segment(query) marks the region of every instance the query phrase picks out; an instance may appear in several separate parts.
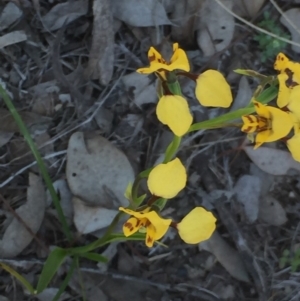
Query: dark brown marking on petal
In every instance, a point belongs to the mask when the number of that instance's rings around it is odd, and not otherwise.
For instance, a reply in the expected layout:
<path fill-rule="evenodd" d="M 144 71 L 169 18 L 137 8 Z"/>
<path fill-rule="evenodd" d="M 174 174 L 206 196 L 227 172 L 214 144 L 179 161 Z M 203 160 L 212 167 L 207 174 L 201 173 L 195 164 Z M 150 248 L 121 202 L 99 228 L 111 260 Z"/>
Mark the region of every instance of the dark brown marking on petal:
<path fill-rule="evenodd" d="M 289 88 L 294 87 L 298 85 L 298 83 L 293 81 L 294 72 L 291 70 L 287 68 L 283 71 L 288 75 L 288 79 L 285 81 L 285 85 Z"/>
<path fill-rule="evenodd" d="M 149 236 L 147 238 L 147 243 L 149 243 L 149 244 L 153 242 L 153 238 Z"/>
<path fill-rule="evenodd" d="M 126 221 L 128 222 L 125 222 L 124 227 L 128 228 L 130 231 L 133 231 L 134 227 L 133 226 L 130 222 Z"/>
<path fill-rule="evenodd" d="M 152 62 L 156 60 L 156 57 L 154 53 L 153 55 L 148 57 L 149 62 Z"/>
<path fill-rule="evenodd" d="M 252 129 L 254 127 L 250 126 L 248 127 L 247 128 L 242 130 L 244 132 L 249 133 Z"/>
<path fill-rule="evenodd" d="M 252 123 L 256 121 L 257 121 L 257 117 L 253 115 L 245 115 L 244 117 L 248 119 L 250 123 Z"/>

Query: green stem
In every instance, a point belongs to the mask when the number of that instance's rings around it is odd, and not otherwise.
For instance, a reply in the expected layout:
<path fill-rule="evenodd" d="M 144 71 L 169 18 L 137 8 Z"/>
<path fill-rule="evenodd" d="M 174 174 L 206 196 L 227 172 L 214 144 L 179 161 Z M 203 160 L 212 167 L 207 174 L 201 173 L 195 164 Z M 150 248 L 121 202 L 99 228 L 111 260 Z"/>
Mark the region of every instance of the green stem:
<path fill-rule="evenodd" d="M 163 163 L 167 163 L 171 160 L 172 160 L 174 156 L 175 156 L 178 149 L 180 145 L 181 141 L 181 137 L 174 135 L 174 137 L 172 141 L 168 147 L 165 153 L 165 157 Z"/>
<path fill-rule="evenodd" d="M 70 241 L 72 240 L 72 236 L 66 220 L 61 207 L 60 204 L 59 198 L 54 188 L 50 177 L 46 167 L 40 154 L 27 128 L 8 95 L 0 83 L 0 93 L 7 107 L 11 113 L 20 130 L 20 131 L 31 150 L 31 151 L 35 158 L 40 169 L 40 171 L 48 189 L 51 196 L 58 215 L 59 220 L 62 225 L 62 229 L 67 239 Z"/>
<path fill-rule="evenodd" d="M 254 104 L 249 104 L 248 107 L 236 110 L 237 111 L 227 113 L 213 119 L 193 124 L 190 128 L 188 132 L 191 132 L 200 130 L 205 129 L 211 129 L 223 127 L 224 125 L 230 121 L 235 120 L 241 118 L 241 116 L 250 114 L 256 111 L 253 105 Z M 265 104 L 269 102 L 275 98 L 278 92 L 278 89 L 272 86 L 262 92 L 256 99 L 262 103 Z"/>

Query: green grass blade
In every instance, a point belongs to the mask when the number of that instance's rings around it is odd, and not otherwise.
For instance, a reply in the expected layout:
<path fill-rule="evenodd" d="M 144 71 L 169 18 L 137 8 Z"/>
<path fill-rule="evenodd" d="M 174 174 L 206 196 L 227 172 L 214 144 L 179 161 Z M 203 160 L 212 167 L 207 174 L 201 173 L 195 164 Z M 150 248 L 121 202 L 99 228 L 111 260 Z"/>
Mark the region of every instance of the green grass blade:
<path fill-rule="evenodd" d="M 62 229 L 67 239 L 71 242 L 72 238 L 71 233 L 61 207 L 60 204 L 59 198 L 54 188 L 50 177 L 46 167 L 40 154 L 27 128 L 8 95 L 0 83 L 0 94 L 18 126 L 25 140 L 30 148 L 32 153 L 34 156 L 40 169 L 40 171 L 48 189 L 51 196 L 58 215 L 59 220 L 62 225 Z"/>
<path fill-rule="evenodd" d="M 48 285 L 54 276 L 58 269 L 62 264 L 66 258 L 67 255 L 69 255 L 68 251 L 61 248 L 56 248 L 51 252 L 46 261 L 41 274 L 37 285 L 37 290 L 36 288 L 37 293 L 41 293 Z"/>
<path fill-rule="evenodd" d="M 34 295 L 35 291 L 31 284 L 21 275 L 12 268 L 4 263 L 0 262 L 0 267 L 5 270 L 21 282 L 27 289 L 32 295 L 33 293 Z"/>
<path fill-rule="evenodd" d="M 77 264 L 77 257 L 76 257 L 74 258 L 73 258 L 72 262 L 67 274 L 60 287 L 57 293 L 53 299 L 52 301 L 56 301 L 59 300 L 59 299 L 62 294 L 66 289 L 73 274 L 76 266 Z"/>
<path fill-rule="evenodd" d="M 84 253 L 80 255 L 82 257 L 93 261 L 107 263 L 108 261 L 108 259 L 100 254 L 92 252 L 88 252 L 90 253 Z"/>

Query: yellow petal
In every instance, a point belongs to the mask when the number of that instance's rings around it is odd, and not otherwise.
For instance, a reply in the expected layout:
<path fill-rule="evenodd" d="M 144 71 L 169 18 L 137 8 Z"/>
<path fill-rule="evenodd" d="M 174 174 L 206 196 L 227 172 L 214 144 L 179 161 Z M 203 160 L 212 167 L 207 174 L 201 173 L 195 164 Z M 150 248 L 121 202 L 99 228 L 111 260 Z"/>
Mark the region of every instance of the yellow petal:
<path fill-rule="evenodd" d="M 160 217 L 155 211 L 151 211 L 147 213 L 146 212 L 145 216 L 150 223 L 155 228 L 155 232 L 153 236 L 154 240 L 158 240 L 162 238 L 166 233 L 172 221 L 172 219 L 167 219 Z"/>
<path fill-rule="evenodd" d="M 267 107 L 271 115 L 271 122 L 272 120 L 271 127 L 271 132 L 265 142 L 272 142 L 280 139 L 287 136 L 293 127 L 294 125 L 293 119 L 291 117 L 289 113 L 282 111 L 282 110 L 275 107 L 274 107 L 269 106 Z"/>
<path fill-rule="evenodd" d="M 277 77 L 279 82 L 279 88 L 277 102 L 277 106 L 280 108 L 287 106 L 287 104 L 288 104 L 291 91 L 291 88 L 287 87 L 286 82 L 288 79 L 288 75 L 285 73 L 281 74 L 280 73 Z"/>
<path fill-rule="evenodd" d="M 174 197 L 186 186 L 187 176 L 185 168 L 179 159 L 175 157 L 175 159 L 165 164 L 160 164 L 154 167 L 150 173 L 147 182 L 150 192 L 154 195 L 169 199 Z"/>
<path fill-rule="evenodd" d="M 153 47 L 150 47 L 148 51 L 148 59 L 150 63 L 150 64 L 154 62 L 158 62 L 165 63 L 165 61 L 162 57 L 160 53 Z"/>
<path fill-rule="evenodd" d="M 139 219 L 145 217 L 145 213 L 148 213 L 151 209 L 151 207 L 147 207 L 144 209 L 140 211 L 137 211 L 130 209 L 122 207 L 119 207 L 119 210 L 124 212 Z"/>
<path fill-rule="evenodd" d="M 270 119 L 271 117 L 271 115 L 269 111 L 267 106 L 257 101 L 253 100 L 253 101 L 255 108 L 256 111 L 258 115 L 263 117 L 267 119 Z"/>
<path fill-rule="evenodd" d="M 152 247 L 155 241 L 154 236 L 155 238 L 155 227 L 151 224 L 147 227 L 145 243 L 147 247 Z"/>
<path fill-rule="evenodd" d="M 275 63 L 274 64 L 274 69 L 280 71 L 284 71 L 287 67 L 289 61 L 290 61 L 285 54 L 284 54 L 280 52 L 277 56 L 276 59 Z"/>
<path fill-rule="evenodd" d="M 294 160 L 300 162 L 300 133 L 298 133 L 291 138 L 292 139 L 287 140 L 287 146 Z"/>
<path fill-rule="evenodd" d="M 177 95 L 167 95 L 161 97 L 159 101 L 156 109 L 156 113 L 159 121 L 168 126 L 174 134 L 180 137 L 187 133 L 192 123 L 193 119 L 189 109 L 187 101 L 181 96 Z"/>
<path fill-rule="evenodd" d="M 178 43 L 174 43 L 173 46 L 173 54 L 171 58 L 169 68 L 171 69 L 170 71 L 176 70 L 177 69 L 187 71 L 187 72 L 190 71 L 189 61 L 185 52 L 183 49 L 179 48 Z"/>
<path fill-rule="evenodd" d="M 241 127 L 241 131 L 248 133 L 252 133 L 255 132 L 258 126 L 258 120 L 256 116 L 252 115 L 245 115 L 241 117 L 243 122 L 243 126 Z"/>
<path fill-rule="evenodd" d="M 134 217 L 131 217 L 124 223 L 123 228 L 123 232 L 126 237 L 130 236 L 139 230 L 140 227 L 144 225 L 141 222 L 141 220 Z"/>
<path fill-rule="evenodd" d="M 254 149 L 256 149 L 262 145 L 262 144 L 266 142 L 268 138 L 271 134 L 271 130 L 269 128 L 268 130 L 262 131 L 258 133 L 257 134 L 255 138 L 255 144 Z"/>
<path fill-rule="evenodd" d="M 192 244 L 196 244 L 208 239 L 209 239 L 215 230 L 216 226 L 216 219 L 211 212 L 208 211 L 201 207 L 195 207 L 190 213 L 186 215 L 183 219 L 177 226 L 178 232 L 181 238 L 187 243 Z"/>
<path fill-rule="evenodd" d="M 295 115 L 298 120 L 300 120 L 300 85 L 296 86 L 291 90 L 289 99 L 288 108 L 292 113 L 293 114 Z"/>
<path fill-rule="evenodd" d="M 215 70 L 208 70 L 201 74 L 200 74 L 196 81 L 196 89 L 195 91 L 196 97 L 201 104 L 201 105 L 205 106 L 218 107 L 222 107 L 226 108 L 230 106 L 232 102 L 232 95 L 230 87 L 221 73 Z"/>

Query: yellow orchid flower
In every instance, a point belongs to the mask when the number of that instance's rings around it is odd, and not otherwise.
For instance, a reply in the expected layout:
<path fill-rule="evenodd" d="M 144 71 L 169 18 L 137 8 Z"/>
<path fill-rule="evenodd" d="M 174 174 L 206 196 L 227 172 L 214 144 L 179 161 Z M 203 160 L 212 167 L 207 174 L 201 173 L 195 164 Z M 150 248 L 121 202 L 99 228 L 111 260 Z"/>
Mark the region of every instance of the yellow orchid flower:
<path fill-rule="evenodd" d="M 231 90 L 229 85 L 223 75 L 219 71 L 213 70 L 207 70 L 198 76 L 196 80 L 196 86 L 195 93 L 197 98 L 201 105 L 205 106 L 218 107 L 222 107 L 226 108 L 230 106 L 233 100 Z"/>
<path fill-rule="evenodd" d="M 274 107 L 266 106 L 257 101 L 253 101 L 257 115 L 248 115 L 242 116 L 243 123 L 244 123 L 241 129 L 244 132 L 248 133 L 252 133 L 257 132 L 254 149 L 258 148 L 261 145 L 266 142 L 272 142 L 280 139 L 288 135 L 294 124 L 293 119 L 289 113 L 285 112 L 280 109 Z"/>
<path fill-rule="evenodd" d="M 208 239 L 209 239 L 215 230 L 216 226 L 216 219 L 211 212 L 208 211 L 201 207 L 197 207 L 184 217 L 180 223 L 176 223 L 172 222 L 172 219 L 167 219 L 160 217 L 156 211 L 151 211 L 150 206 L 141 211 L 136 211 L 122 207 L 118 209 L 132 216 L 123 224 L 123 233 L 127 238 L 138 231 L 142 232 L 146 232 L 145 244 L 149 247 L 153 246 L 154 242 L 162 238 L 167 232 L 170 226 L 175 227 L 178 231 L 179 235 L 185 243 L 192 244 L 196 244 Z"/>
<path fill-rule="evenodd" d="M 147 184 L 150 191 L 153 195 L 168 199 L 175 197 L 186 185 L 187 180 L 187 176 L 186 169 L 178 158 L 166 163 L 159 164 L 153 168 L 149 174 Z"/>
<path fill-rule="evenodd" d="M 154 47 L 150 47 L 148 54 L 148 58 L 150 63 L 150 67 L 141 68 L 137 69 L 137 72 L 143 74 L 157 73 L 164 79 L 166 79 L 165 71 L 182 70 L 188 72 L 190 69 L 189 62 L 186 54 L 184 50 L 179 47 L 178 43 L 173 43 L 173 55 L 168 63 Z"/>
<path fill-rule="evenodd" d="M 300 84 L 300 64 L 292 61 L 287 58 L 284 53 L 279 53 L 276 58 L 274 65 L 274 69 L 281 73 L 277 76 L 279 83 L 279 89 L 277 101 L 278 108 L 286 107 L 289 103 L 290 95 L 293 88 L 294 87 Z"/>
<path fill-rule="evenodd" d="M 208 211 L 201 207 L 196 207 L 189 213 L 183 218 L 181 222 L 176 225 L 178 233 L 184 242 L 190 244 L 196 244 L 209 239 L 215 230 L 216 226 L 216 219 L 211 212 Z"/>
<path fill-rule="evenodd" d="M 161 97 L 156 108 L 156 113 L 159 121 L 168 126 L 174 134 L 180 137 L 187 133 L 192 123 L 193 118 L 190 112 L 188 104 L 185 98 L 181 96 L 177 95 L 166 95 Z"/>
<path fill-rule="evenodd" d="M 130 236 L 138 231 L 146 231 L 146 235 L 145 244 L 149 247 L 153 246 L 154 242 L 162 238 L 167 232 L 172 221 L 171 219 L 166 219 L 162 218 L 154 211 L 150 211 L 152 208 L 148 207 L 142 211 L 139 212 L 125 208 L 121 207 L 118 209 L 132 216 L 124 223 L 123 228 L 123 232 L 126 237 Z"/>

